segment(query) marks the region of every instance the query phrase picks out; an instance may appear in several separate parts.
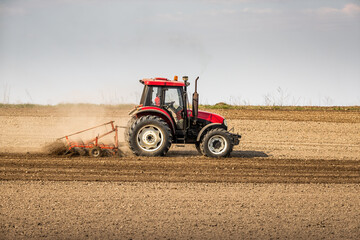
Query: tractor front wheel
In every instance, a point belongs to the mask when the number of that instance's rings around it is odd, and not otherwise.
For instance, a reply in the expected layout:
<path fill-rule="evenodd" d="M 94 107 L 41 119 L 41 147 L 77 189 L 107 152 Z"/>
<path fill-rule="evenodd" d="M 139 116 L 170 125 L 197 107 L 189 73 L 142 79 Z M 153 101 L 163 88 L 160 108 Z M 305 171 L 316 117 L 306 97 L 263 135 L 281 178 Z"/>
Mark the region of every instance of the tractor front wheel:
<path fill-rule="evenodd" d="M 201 150 L 200 144 L 201 146 L 200 142 L 199 142 L 195 143 L 195 145 L 196 149 L 200 155 L 204 155 L 204 154 Z"/>
<path fill-rule="evenodd" d="M 201 152 L 205 155 L 209 157 L 219 158 L 222 157 L 228 157 L 232 151 L 233 147 L 229 133 L 224 129 L 220 128 L 215 128 L 206 133 L 201 142 L 200 145 Z"/>
<path fill-rule="evenodd" d="M 171 145 L 172 139 L 172 134 L 170 129 L 167 123 L 162 119 L 158 117 L 149 115 L 138 118 L 134 121 L 131 126 L 128 130 L 126 138 L 129 146 L 132 151 L 135 155 L 146 156 L 160 156 L 165 155 L 168 151 Z"/>

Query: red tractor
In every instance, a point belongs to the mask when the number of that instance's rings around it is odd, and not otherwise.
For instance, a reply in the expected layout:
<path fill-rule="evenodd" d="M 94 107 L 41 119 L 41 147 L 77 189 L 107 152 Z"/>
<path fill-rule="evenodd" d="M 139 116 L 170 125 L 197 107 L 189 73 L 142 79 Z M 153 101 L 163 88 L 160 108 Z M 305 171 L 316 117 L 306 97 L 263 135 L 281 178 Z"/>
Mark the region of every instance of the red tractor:
<path fill-rule="evenodd" d="M 172 81 L 165 78 L 145 79 L 140 80 L 144 87 L 140 103 L 134 110 L 128 114 L 132 116 L 125 131 L 125 139 L 134 154 L 142 156 L 161 156 L 167 153 L 172 143 L 181 144 L 194 144 L 199 153 L 210 157 L 225 157 L 229 156 L 234 146 L 239 144 L 240 135 L 228 132 L 226 120 L 222 117 L 216 114 L 203 111 L 198 111 L 198 102 L 197 83 L 199 76 L 195 81 L 195 91 L 193 95 L 192 110 L 189 109 L 187 93 L 187 86 L 189 86 L 188 77 L 183 76 L 183 82 L 177 81 L 177 75 Z"/>

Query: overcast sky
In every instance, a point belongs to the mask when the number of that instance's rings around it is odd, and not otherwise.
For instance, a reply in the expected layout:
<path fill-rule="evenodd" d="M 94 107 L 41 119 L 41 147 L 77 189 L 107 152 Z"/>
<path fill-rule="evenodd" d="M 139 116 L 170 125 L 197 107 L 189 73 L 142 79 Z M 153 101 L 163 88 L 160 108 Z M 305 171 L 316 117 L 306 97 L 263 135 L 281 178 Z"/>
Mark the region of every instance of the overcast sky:
<path fill-rule="evenodd" d="M 191 82 L 199 75 L 200 104 L 213 104 L 222 101 L 234 104 L 262 105 L 267 104 L 304 105 L 360 105 L 360 1 L 342 0 L 301 0 L 297 1 L 275 0 L 193 0 L 189 1 L 155 0 L 150 1 L 70 0 L 0 0 L 0 102 L 54 104 L 68 102 L 109 103 L 134 103 L 138 101 L 143 87 L 138 80 L 142 78 L 157 77 L 189 76 Z"/>

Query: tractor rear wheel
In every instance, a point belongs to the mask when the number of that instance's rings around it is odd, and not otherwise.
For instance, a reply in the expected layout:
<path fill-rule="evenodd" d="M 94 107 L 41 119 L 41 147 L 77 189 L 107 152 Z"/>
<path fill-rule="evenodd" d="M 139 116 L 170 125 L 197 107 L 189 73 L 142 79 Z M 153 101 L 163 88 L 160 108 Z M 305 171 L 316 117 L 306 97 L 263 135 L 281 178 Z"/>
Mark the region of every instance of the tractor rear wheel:
<path fill-rule="evenodd" d="M 231 138 L 229 134 L 225 129 L 220 128 L 216 128 L 207 132 L 203 138 L 200 144 L 200 148 L 202 153 L 207 156 L 210 157 L 218 158 L 223 157 L 228 157 L 233 149 L 233 145 L 231 141 Z"/>
<path fill-rule="evenodd" d="M 165 155 L 168 151 L 171 145 L 172 140 L 172 136 L 171 131 L 168 125 L 164 120 L 160 118 L 155 116 L 148 115 L 139 118 L 134 121 L 128 131 L 126 137 L 129 147 L 135 155 L 146 156 L 160 156 Z"/>
<path fill-rule="evenodd" d="M 132 125 L 136 120 L 136 117 L 134 116 L 132 116 L 130 120 L 128 122 L 124 132 L 124 136 L 125 142 L 128 142 L 129 140 L 129 134 L 128 134 L 130 129 Z"/>

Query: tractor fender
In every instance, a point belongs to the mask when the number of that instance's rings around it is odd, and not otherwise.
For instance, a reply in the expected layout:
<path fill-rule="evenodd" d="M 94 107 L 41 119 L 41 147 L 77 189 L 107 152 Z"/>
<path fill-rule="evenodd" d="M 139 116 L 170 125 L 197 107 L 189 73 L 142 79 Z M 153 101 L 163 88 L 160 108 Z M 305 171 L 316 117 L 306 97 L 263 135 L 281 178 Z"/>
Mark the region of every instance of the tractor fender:
<path fill-rule="evenodd" d="M 214 127 L 219 127 L 224 129 L 227 130 L 225 126 L 223 124 L 217 123 L 213 123 L 209 124 L 202 128 L 200 132 L 198 133 L 196 141 L 199 142 L 201 138 L 202 135 L 208 130 L 212 129 Z"/>
<path fill-rule="evenodd" d="M 158 109 L 154 108 L 148 109 L 143 109 L 139 108 L 133 115 L 134 115 L 138 118 L 142 117 L 143 116 L 150 115 L 154 115 L 159 117 L 163 119 L 169 125 L 171 129 L 173 134 L 175 133 L 175 126 L 173 121 L 169 115 L 165 111 Z"/>

